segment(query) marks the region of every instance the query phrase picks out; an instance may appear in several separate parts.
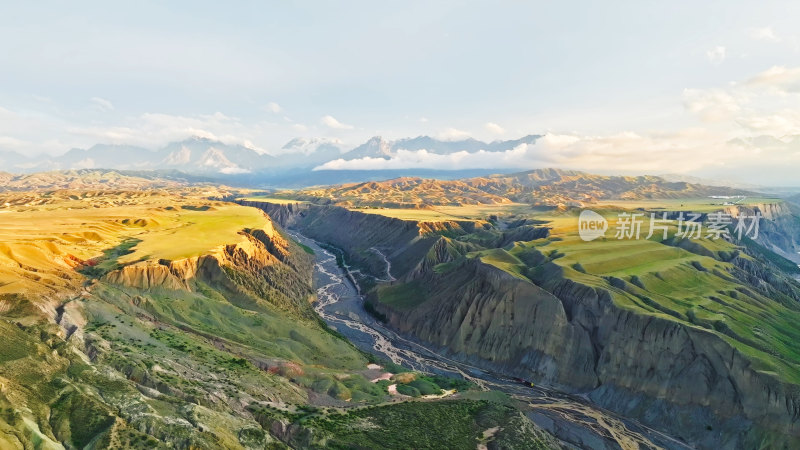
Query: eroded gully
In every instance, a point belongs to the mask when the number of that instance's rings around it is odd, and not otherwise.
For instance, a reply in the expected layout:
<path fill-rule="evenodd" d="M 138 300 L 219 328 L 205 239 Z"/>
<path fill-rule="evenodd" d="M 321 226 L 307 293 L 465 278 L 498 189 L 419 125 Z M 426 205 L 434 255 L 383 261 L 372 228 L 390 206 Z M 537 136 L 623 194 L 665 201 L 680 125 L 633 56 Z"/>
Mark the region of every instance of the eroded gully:
<path fill-rule="evenodd" d="M 377 355 L 414 370 L 464 378 L 485 389 L 502 391 L 521 402 L 528 417 L 566 443 L 581 448 L 608 448 L 637 449 L 660 448 L 680 449 L 691 448 L 686 444 L 658 431 L 598 407 L 583 397 L 564 393 L 542 386 L 529 387 L 507 377 L 446 357 L 419 343 L 399 335 L 377 320 L 364 310 L 364 301 L 350 269 L 337 264 L 335 255 L 323 248 L 315 241 L 293 230 L 289 234 L 315 252 L 314 280 L 317 296 L 315 309 L 327 324 L 341 333 L 362 350 Z M 391 279 L 391 267 L 387 259 L 386 275 Z"/>

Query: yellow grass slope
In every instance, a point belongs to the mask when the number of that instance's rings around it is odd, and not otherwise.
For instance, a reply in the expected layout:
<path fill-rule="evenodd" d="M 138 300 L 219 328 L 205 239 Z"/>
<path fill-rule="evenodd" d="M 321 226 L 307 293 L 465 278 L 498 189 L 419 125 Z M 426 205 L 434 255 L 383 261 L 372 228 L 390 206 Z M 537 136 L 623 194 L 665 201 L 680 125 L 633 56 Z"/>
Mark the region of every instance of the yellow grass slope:
<path fill-rule="evenodd" d="M 15 294 L 30 299 L 56 300 L 76 294 L 85 278 L 77 270 L 109 258 L 109 250 L 126 243 L 125 250 L 113 256 L 117 265 L 146 260 L 174 260 L 198 256 L 226 244 L 234 244 L 247 239 L 237 234 L 245 228 L 263 229 L 271 234 L 272 226 L 268 218 L 258 210 L 225 203 L 158 192 L 145 194 L 105 193 L 87 197 L 83 194 L 78 196 L 67 193 L 48 194 L 47 202 L 31 201 L 16 206 L 9 198 L 0 198 L 5 206 L 0 209 L 0 311 L 6 311 L 12 307 Z"/>

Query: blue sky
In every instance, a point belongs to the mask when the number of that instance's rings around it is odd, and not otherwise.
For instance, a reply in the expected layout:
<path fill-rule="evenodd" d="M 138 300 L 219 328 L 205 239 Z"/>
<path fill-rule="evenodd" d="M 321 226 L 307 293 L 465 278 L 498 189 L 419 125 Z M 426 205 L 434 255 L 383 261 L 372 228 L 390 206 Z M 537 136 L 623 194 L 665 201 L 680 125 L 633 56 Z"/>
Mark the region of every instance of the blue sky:
<path fill-rule="evenodd" d="M 759 151 L 761 162 L 783 167 L 798 162 L 799 148 L 729 148 L 729 139 L 766 134 L 780 138 L 800 132 L 800 34 L 796 26 L 799 2 L 674 1 L 582 2 L 413 2 L 138 2 L 127 4 L 105 2 L 22 2 L 0 5 L 0 148 L 29 154 L 61 152 L 98 143 L 127 143 L 153 147 L 197 133 L 275 153 L 292 137 L 331 138 L 353 146 L 376 134 L 392 139 L 423 134 L 452 139 L 467 136 L 488 140 L 547 133 L 557 158 L 544 162 L 589 169 L 651 172 L 655 170 L 714 175 L 742 167 Z"/>

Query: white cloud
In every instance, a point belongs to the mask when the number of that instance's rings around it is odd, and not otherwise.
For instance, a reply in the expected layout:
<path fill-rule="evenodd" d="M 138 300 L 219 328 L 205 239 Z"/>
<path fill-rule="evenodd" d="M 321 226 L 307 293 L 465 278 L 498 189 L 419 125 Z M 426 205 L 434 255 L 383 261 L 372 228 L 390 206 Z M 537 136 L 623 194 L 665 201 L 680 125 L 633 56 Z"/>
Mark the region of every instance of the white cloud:
<path fill-rule="evenodd" d="M 545 167 L 557 167 L 619 173 L 662 173 L 666 170 L 683 172 L 699 168 L 712 163 L 718 156 L 718 148 L 711 144 L 709 137 L 697 132 L 690 140 L 685 134 L 661 134 L 657 136 L 640 135 L 631 132 L 605 136 L 588 136 L 548 133 L 531 145 L 525 144 L 503 151 L 492 151 L 480 150 L 476 152 L 461 151 L 449 154 L 438 154 L 422 150 L 398 150 L 396 155 L 389 159 L 367 157 L 353 160 L 338 159 L 319 166 L 315 170 L 374 170 L 424 168 L 433 168 L 451 170 L 481 168 L 514 169 L 521 170 Z"/>
<path fill-rule="evenodd" d="M 355 128 L 351 125 L 345 124 L 339 121 L 331 115 L 326 115 L 321 118 L 320 121 L 322 124 L 332 129 L 345 130 L 349 130 Z"/>
<path fill-rule="evenodd" d="M 495 123 L 491 122 L 487 122 L 484 126 L 485 129 L 491 133 L 497 135 L 502 135 L 505 133 L 505 129 L 503 128 L 499 125 Z"/>
<path fill-rule="evenodd" d="M 29 142 L 9 136 L 0 136 L 0 150 L 7 149 L 19 149 L 31 144 Z"/>
<path fill-rule="evenodd" d="M 6 109 L 0 105 L 0 149 L 16 151 L 29 156 L 44 153 L 54 155 L 63 153 L 71 148 L 87 148 L 99 143 L 132 145 L 155 149 L 163 146 L 170 142 L 179 141 L 191 136 L 198 136 L 222 141 L 228 144 L 239 144 L 253 149 L 261 153 L 267 153 L 266 145 L 275 152 L 286 142 L 309 129 L 304 124 L 246 120 L 219 112 L 211 114 L 181 115 L 158 113 L 154 112 L 111 119 L 88 121 L 74 119 L 70 116 L 63 117 L 51 112 Z"/>
<path fill-rule="evenodd" d="M 698 115 L 703 121 L 710 122 L 715 122 L 730 119 L 735 114 L 741 110 L 739 99 L 735 98 L 732 94 L 722 89 L 711 89 L 707 90 L 693 89 L 685 89 L 683 93 L 683 102 L 687 110 Z"/>
<path fill-rule="evenodd" d="M 470 134 L 466 131 L 461 130 L 453 128 L 448 128 L 443 130 L 437 134 L 437 138 L 441 140 L 452 141 L 464 139 L 469 138 Z"/>
<path fill-rule="evenodd" d="M 114 109 L 114 105 L 108 100 L 98 97 L 91 97 L 90 101 L 95 109 L 102 112 L 110 111 Z"/>
<path fill-rule="evenodd" d="M 221 169 L 220 168 L 219 172 L 225 174 L 241 174 L 248 173 L 252 172 L 250 170 L 238 167 L 225 167 Z"/>
<path fill-rule="evenodd" d="M 726 48 L 723 46 L 717 46 L 712 49 L 707 51 L 706 55 L 709 61 L 713 64 L 721 64 L 725 60 L 726 56 Z"/>
<path fill-rule="evenodd" d="M 317 152 L 321 146 L 333 146 L 338 147 L 341 151 L 350 149 L 341 148 L 343 144 L 341 140 L 334 138 L 295 138 L 283 146 L 280 153 L 284 155 L 287 154 L 300 154 L 307 155 Z"/>
<path fill-rule="evenodd" d="M 265 111 L 270 112 L 274 114 L 279 114 L 282 110 L 281 106 L 278 103 L 274 102 L 268 102 L 263 108 Z"/>
<path fill-rule="evenodd" d="M 265 150 L 255 145 L 263 136 L 256 133 L 261 127 L 243 123 L 240 119 L 217 112 L 209 115 L 184 116 L 158 113 L 145 113 L 129 120 L 123 125 L 101 126 L 103 125 L 83 126 L 68 125 L 63 129 L 69 135 L 82 138 L 91 144 L 98 143 L 130 144 L 153 148 L 161 146 L 169 142 L 182 140 L 188 137 L 195 136 L 221 141 L 230 144 L 240 144 L 265 154 Z"/>
<path fill-rule="evenodd" d="M 54 133 L 62 132 L 66 124 L 63 120 L 40 113 L 34 113 L 15 111 L 0 107 L 0 136 L 4 136 L 1 145 L 3 149 L 16 151 L 25 155 L 32 155 L 38 153 L 62 153 L 70 148 L 62 143 L 59 139 L 53 137 Z"/>
<path fill-rule="evenodd" d="M 740 135 L 766 134 L 778 137 L 800 133 L 800 111 L 797 107 L 800 103 L 800 67 L 794 68 L 775 66 L 758 74 L 742 83 L 732 83 L 724 87 L 708 89 L 685 89 L 683 95 L 684 106 L 690 112 L 697 115 L 704 122 L 711 123 L 726 124 Z"/>
<path fill-rule="evenodd" d="M 88 169 L 95 168 L 95 161 L 91 158 L 86 158 L 84 159 L 79 161 L 73 164 L 71 168 L 74 169 Z"/>
<path fill-rule="evenodd" d="M 782 66 L 774 66 L 769 69 L 748 80 L 746 84 L 750 86 L 763 87 L 786 93 L 800 93 L 800 67 L 789 68 Z"/>
<path fill-rule="evenodd" d="M 773 135 L 778 137 L 796 134 L 800 134 L 800 111 L 793 109 L 784 109 L 770 114 L 760 115 L 754 115 L 738 118 L 737 123 L 752 132 L 759 134 Z"/>
<path fill-rule="evenodd" d="M 422 117 L 418 120 L 422 123 L 426 123 L 430 120 L 429 119 L 425 117 Z"/>
<path fill-rule="evenodd" d="M 782 39 L 776 34 L 772 28 L 768 26 L 769 27 L 757 28 L 750 28 L 748 31 L 748 35 L 753 39 L 763 41 L 776 42 L 780 42 Z"/>

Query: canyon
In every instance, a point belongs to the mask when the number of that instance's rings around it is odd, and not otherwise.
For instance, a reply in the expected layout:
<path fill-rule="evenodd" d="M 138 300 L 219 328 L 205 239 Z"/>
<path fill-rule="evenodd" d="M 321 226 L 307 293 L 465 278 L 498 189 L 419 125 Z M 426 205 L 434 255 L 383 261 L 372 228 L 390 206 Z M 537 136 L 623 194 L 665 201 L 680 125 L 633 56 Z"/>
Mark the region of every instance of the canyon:
<path fill-rule="evenodd" d="M 364 277 L 368 307 L 392 329 L 435 349 L 445 357 L 584 396 L 601 406 L 664 431 L 688 443 L 706 448 L 746 448 L 759 445 L 794 446 L 797 442 L 798 397 L 794 346 L 775 352 L 735 327 L 730 311 L 737 310 L 761 334 L 773 334 L 779 341 L 791 341 L 781 315 L 797 316 L 800 288 L 794 280 L 798 268 L 783 258 L 765 258 L 765 249 L 780 248 L 790 257 L 800 225 L 796 208 L 788 204 L 763 204 L 737 209 L 761 213 L 765 218 L 759 241 L 713 247 L 708 242 L 653 242 L 643 253 L 670 252 L 676 263 L 657 271 L 633 272 L 624 279 L 561 262 L 578 256 L 559 254 L 565 236 L 540 221 L 517 217 L 492 223 L 482 220 L 444 220 L 432 222 L 399 219 L 338 207 L 304 203 L 274 204 L 242 201 L 251 206 L 261 207 L 281 224 L 341 250 L 345 264 L 383 281 L 375 283 Z M 723 306 L 715 311 L 716 322 L 697 316 L 706 310 L 672 308 L 660 298 L 668 295 L 671 278 L 703 278 L 700 282 L 713 287 L 705 300 Z M 386 280 L 384 255 L 391 264 L 393 281 Z"/>

